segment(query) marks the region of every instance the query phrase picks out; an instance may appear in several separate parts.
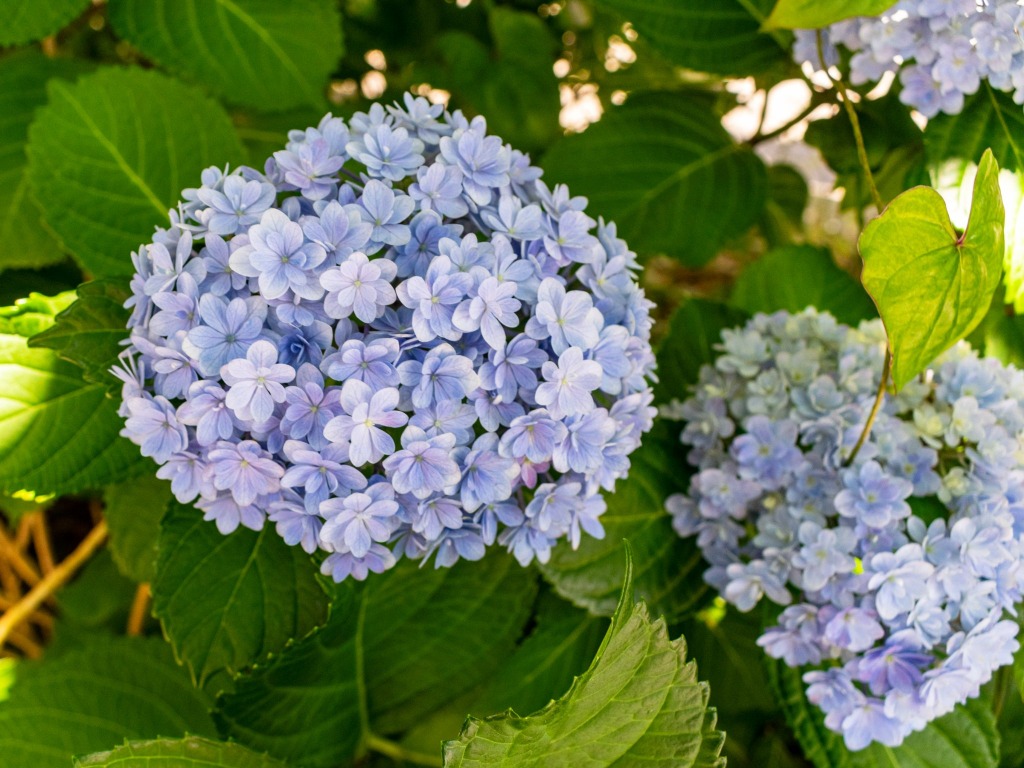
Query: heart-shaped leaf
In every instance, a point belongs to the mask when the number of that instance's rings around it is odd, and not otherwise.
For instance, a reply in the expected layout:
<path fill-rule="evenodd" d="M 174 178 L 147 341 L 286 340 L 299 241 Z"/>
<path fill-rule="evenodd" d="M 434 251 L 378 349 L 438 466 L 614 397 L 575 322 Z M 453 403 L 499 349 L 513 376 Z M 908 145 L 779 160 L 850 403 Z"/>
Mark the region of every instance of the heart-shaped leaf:
<path fill-rule="evenodd" d="M 983 319 L 1000 280 L 1004 248 L 1004 209 L 998 182 L 998 166 L 991 152 L 985 152 L 977 173 L 969 222 L 963 234 L 954 228 L 942 197 L 933 188 L 919 187 L 899 195 L 863 232 L 858 245 L 864 262 L 862 281 L 875 302 L 887 331 L 893 358 L 893 380 L 896 391 L 925 369 L 937 356 L 971 332 Z"/>

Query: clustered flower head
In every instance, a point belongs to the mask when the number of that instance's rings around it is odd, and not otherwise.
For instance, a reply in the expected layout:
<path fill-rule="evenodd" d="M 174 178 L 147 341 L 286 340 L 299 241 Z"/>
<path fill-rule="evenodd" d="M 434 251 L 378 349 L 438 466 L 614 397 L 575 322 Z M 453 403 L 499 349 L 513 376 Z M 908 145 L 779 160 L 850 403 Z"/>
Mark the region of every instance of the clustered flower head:
<path fill-rule="evenodd" d="M 200 188 L 186 190 L 169 226 L 133 255 L 131 338 L 120 369 L 126 435 L 154 459 L 180 502 L 195 502 L 223 533 L 272 521 L 286 543 L 328 553 L 322 569 L 337 580 L 384 571 L 405 555 L 449 566 L 460 558 L 479 559 L 496 540 L 524 563 L 547 560 L 557 539 L 601 535 L 602 493 L 628 472 L 629 456 L 653 422 L 649 302 L 636 282 L 637 261 L 611 225 L 585 214 L 586 200 L 545 184 L 528 157 L 486 133 L 485 122 L 408 95 L 403 105 L 373 107 L 346 122 L 328 114 L 316 128 L 290 132 L 288 146 L 267 161 L 264 169 L 205 170 Z"/>
<path fill-rule="evenodd" d="M 854 751 L 876 741 L 892 746 L 977 693 L 997 668 L 1010 662 L 1017 647 L 1018 622 L 1003 618 L 1024 593 L 1024 372 L 978 356 L 963 342 L 942 356 L 927 373 L 885 400 L 867 440 L 849 462 L 875 399 L 886 341 L 880 321 L 865 322 L 857 329 L 838 324 L 829 314 L 810 311 L 755 316 L 745 327 L 725 331 L 716 364 L 703 368 L 693 396 L 670 410 L 687 422 L 681 434 L 696 472 L 688 494 L 671 496 L 666 503 L 679 535 L 696 537 L 709 564 L 704 578 L 740 611 L 749 611 L 764 598 L 781 607 L 775 624 L 757 640 L 767 653 L 793 667 L 816 667 L 803 675 L 810 701 L 825 711 L 827 727 L 841 733 Z"/>
<path fill-rule="evenodd" d="M 974 94 L 985 80 L 995 89 L 1012 93 L 1016 103 L 1024 104 L 1024 6 L 1017 0 L 901 0 L 881 16 L 856 18 L 836 23 L 823 31 L 823 62 L 831 67 L 839 61 L 837 45 L 853 53 L 850 63 L 851 82 L 856 85 L 879 81 L 886 73 L 898 73 L 902 88 L 899 99 L 931 119 L 939 113 L 958 114 L 962 110 L 965 96 Z M 811 62 L 819 69 L 822 65 L 816 31 L 798 30 L 793 55 L 798 62 Z"/>

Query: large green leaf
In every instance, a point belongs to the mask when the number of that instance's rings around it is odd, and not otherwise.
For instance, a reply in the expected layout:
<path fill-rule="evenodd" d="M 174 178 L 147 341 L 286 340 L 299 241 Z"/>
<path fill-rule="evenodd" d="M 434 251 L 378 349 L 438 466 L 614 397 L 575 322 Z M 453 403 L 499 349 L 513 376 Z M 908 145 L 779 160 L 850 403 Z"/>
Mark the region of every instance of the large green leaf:
<path fill-rule="evenodd" d="M 239 681 L 235 692 L 221 698 L 218 717 L 224 733 L 246 744 L 307 768 L 328 768 L 365 753 L 376 735 L 405 731 L 442 706 L 490 678 L 510 652 L 528 616 L 535 588 L 535 577 L 507 555 L 493 554 L 478 563 L 460 562 L 450 569 L 419 569 L 416 563 L 403 561 L 397 567 L 358 586 L 341 585 L 332 603 L 329 624 Z"/>
<path fill-rule="evenodd" d="M 554 548 L 549 562 L 541 567 L 542 573 L 560 595 L 597 615 L 610 615 L 616 607 L 625 558 L 623 538 L 630 542 L 636 557 L 636 590 L 657 613 L 672 617 L 684 616 L 707 592 L 701 576 L 706 565 L 693 539 L 682 539 L 672 529 L 671 518 L 663 505 L 671 493 L 686 491 L 689 476 L 683 447 L 679 443 L 677 434 L 667 422 L 657 421 L 652 431 L 644 437 L 641 447 L 632 455 L 629 479 L 619 482 L 614 493 L 606 495 L 608 509 L 600 519 L 605 529 L 604 539 L 585 538 L 575 551 L 564 541 Z"/>
<path fill-rule="evenodd" d="M 933 168 L 950 159 L 963 160 L 978 163 L 986 150 L 991 150 L 1000 167 L 1010 170 L 1024 170 L 1024 110 L 1014 102 L 1010 94 L 994 90 L 984 82 L 978 92 L 967 99 L 963 109 L 956 115 L 941 114 L 930 120 L 924 132 L 925 147 L 929 163 Z"/>
<path fill-rule="evenodd" d="M 769 679 L 805 756 L 817 768 L 986 768 L 995 768 L 999 763 L 999 739 L 994 716 L 988 702 L 983 699 L 972 699 L 952 712 L 932 722 L 923 730 L 910 734 L 899 747 L 892 748 L 876 743 L 863 750 L 851 753 L 845 746 L 841 736 L 825 727 L 823 713 L 807 701 L 800 671 L 786 666 L 782 662 L 765 657 L 769 673 Z"/>
<path fill-rule="evenodd" d="M 559 50 L 558 40 L 535 12 L 526 12 L 498 6 L 488 12 L 487 21 L 493 48 L 483 43 L 478 37 L 461 30 L 446 30 L 437 36 L 435 45 L 440 64 L 417 64 L 417 76 L 451 91 L 453 103 L 463 109 L 486 116 L 489 129 L 523 150 L 530 151 L 547 146 L 560 135 L 559 116 L 560 106 L 557 81 L 552 69 Z"/>
<path fill-rule="evenodd" d="M 792 246 L 773 250 L 746 267 L 734 286 L 731 302 L 749 313 L 783 311 L 798 312 L 809 306 L 830 312 L 841 322 L 853 325 L 877 315 L 871 300 L 855 279 L 835 265 L 827 250 L 808 246 Z"/>
<path fill-rule="evenodd" d="M 107 487 L 104 492 L 104 515 L 110 531 L 110 549 L 119 570 L 125 575 L 138 582 L 152 582 L 156 575 L 161 520 L 168 509 L 172 497 L 169 482 L 148 475 L 127 482 Z"/>
<path fill-rule="evenodd" d="M 158 639 L 94 639 L 86 646 L 40 662 L 19 665 L 15 683 L 8 699 L 0 704 L 0 751 L 5 765 L 15 768 L 67 768 L 73 755 L 97 751 L 124 740 L 191 734 L 213 735 L 213 726 L 207 713 L 209 701 L 191 686 L 184 671 L 175 664 L 167 645 Z"/>
<path fill-rule="evenodd" d="M 55 318 L 54 325 L 32 338 L 28 346 L 54 349 L 63 358 L 83 368 L 85 379 L 104 385 L 113 393 L 120 393 L 120 381 L 109 373 L 109 369 L 118 361 L 118 355 L 123 348 L 122 342 L 128 337 L 127 325 L 129 314 L 123 305 L 128 295 L 127 287 L 112 281 L 93 281 L 79 286 L 76 301 Z"/>
<path fill-rule="evenodd" d="M 197 90 L 156 72 L 139 69 L 104 68 L 69 85 L 61 81 L 49 82 L 49 104 L 40 110 L 29 132 L 29 178 L 49 226 L 94 277 L 128 277 L 134 272 L 129 253 L 151 237 L 155 225 L 167 223 L 167 211 L 178 202 L 182 188 L 198 185 L 201 171 L 209 165 L 236 164 L 244 153 L 225 110 Z"/>
<path fill-rule="evenodd" d="M 284 764 L 266 755 L 257 753 L 238 744 L 215 741 L 195 736 L 191 736 L 181 739 L 164 739 L 128 742 L 112 750 L 77 758 L 74 762 L 74 768 L 285 768 Z"/>
<path fill-rule="evenodd" d="M 0 333 L 14 335 L 28 338 L 45 330 L 53 325 L 55 316 L 74 302 L 74 292 L 66 291 L 53 296 L 47 296 L 34 292 L 29 293 L 27 297 L 19 298 L 10 306 L 0 307 Z"/>
<path fill-rule="evenodd" d="M 43 226 L 41 210 L 30 195 L 25 146 L 29 127 L 36 109 L 46 103 L 46 84 L 51 78 L 72 76 L 85 69 L 78 59 L 52 59 L 35 50 L 25 50 L 0 59 L 0 270 L 23 267 L 35 268 L 62 261 L 64 255 L 58 242 Z M 0 22 L 0 37 L 7 27 Z"/>
<path fill-rule="evenodd" d="M 895 5 L 895 0 L 778 0 L 765 24 L 768 29 L 780 28 L 791 29 L 815 29 L 825 27 L 839 21 L 859 16 L 877 16 Z"/>
<path fill-rule="evenodd" d="M 1000 278 L 1004 253 L 1004 211 L 998 184 L 998 167 L 991 153 L 985 152 L 975 182 L 970 221 L 962 236 L 953 226 L 941 196 L 930 187 L 915 188 L 897 197 L 863 232 L 858 245 L 864 261 L 863 284 L 876 303 L 887 331 L 893 356 L 893 381 L 897 390 L 922 371 L 940 354 L 966 335 L 984 318 Z"/>
<path fill-rule="evenodd" d="M 633 95 L 624 106 L 613 109 L 583 133 L 567 137 L 554 145 L 541 161 L 549 182 L 566 182 L 573 193 L 588 196 L 593 211 L 617 222 L 620 232 L 639 253 L 663 252 L 689 265 L 700 265 L 710 260 L 729 239 L 741 235 L 760 218 L 767 184 L 764 165 L 748 146 L 736 144 L 722 128 L 708 101 L 692 94 L 647 93 Z"/>
<path fill-rule="evenodd" d="M 259 532 L 241 528 L 225 536 L 194 507 L 173 502 L 161 525 L 156 577 L 153 583 L 154 613 L 160 620 L 178 658 L 187 666 L 196 682 L 201 685 L 220 669 L 236 672 L 284 648 L 289 641 L 306 635 L 326 618 L 327 598 L 317 579 L 315 565 L 301 548 L 288 546 L 269 523 Z"/>
<path fill-rule="evenodd" d="M 776 38 L 761 32 L 761 25 L 773 0 L 720 0 L 710 3 L 705 0 L 598 0 L 599 4 L 614 10 L 631 23 L 653 48 L 677 65 L 695 70 L 731 75 L 751 75 L 788 60 L 788 46 L 785 38 Z"/>
<path fill-rule="evenodd" d="M 652 621 L 644 603 L 633 603 L 631 557 L 626 557 L 626 581 L 610 627 L 589 669 L 575 681 L 566 694 L 531 716 L 521 717 L 511 710 L 484 719 L 468 718 L 458 739 L 445 743 L 445 768 L 468 768 L 475 766 L 526 768 L 530 766 L 586 768 L 634 765 L 671 768 L 720 767 L 726 763 L 719 755 L 725 735 L 715 729 L 715 711 L 708 708 L 708 684 L 698 681 L 696 664 L 686 661 L 685 639 L 670 640 L 663 618 Z"/>
<path fill-rule="evenodd" d="M 115 31 L 147 56 L 168 68 L 208 87 L 229 102 L 250 105 L 265 111 L 280 111 L 304 104 L 326 107 L 326 82 L 342 54 L 341 20 L 334 0 L 291 0 L 285 4 L 276 0 L 109 0 L 109 15 Z"/>
<path fill-rule="evenodd" d="M 108 397 L 104 385 L 86 382 L 79 367 L 60 359 L 53 350 L 29 348 L 19 330 L 35 333 L 52 323 L 52 310 L 63 308 L 60 302 L 47 308 L 48 299 L 36 296 L 19 308 L 32 306 L 33 310 L 5 317 L 5 310 L 0 310 L 0 492 L 30 491 L 38 495 L 75 492 L 127 479 L 152 465 L 140 456 L 136 447 L 118 435 L 124 423 L 117 414 L 115 401 Z"/>
<path fill-rule="evenodd" d="M 951 208 L 966 211 L 970 204 L 966 192 L 984 152 L 990 147 L 1001 169 L 999 180 L 1006 212 L 1004 275 L 1007 303 L 1012 304 L 1018 313 L 1024 312 L 1024 113 L 1008 94 L 997 92 L 984 83 L 978 93 L 969 97 L 962 112 L 956 116 L 941 115 L 929 122 L 924 134 L 928 163 L 933 185 L 946 197 Z"/>
<path fill-rule="evenodd" d="M 0 25 L 0 47 L 23 44 L 55 34 L 81 14 L 90 4 L 90 0 L 47 0 L 43 3 L 36 0 L 6 0 L 3 6 L 3 21 Z"/>

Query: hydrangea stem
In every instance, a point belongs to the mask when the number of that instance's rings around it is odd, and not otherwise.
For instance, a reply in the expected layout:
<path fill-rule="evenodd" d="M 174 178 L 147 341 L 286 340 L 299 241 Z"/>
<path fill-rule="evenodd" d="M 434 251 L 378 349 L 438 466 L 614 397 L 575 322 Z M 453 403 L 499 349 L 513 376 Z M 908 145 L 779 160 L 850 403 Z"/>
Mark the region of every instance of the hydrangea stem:
<path fill-rule="evenodd" d="M 397 761 L 411 763 L 418 765 L 429 766 L 440 768 L 443 764 L 441 757 L 437 755 L 432 755 L 407 749 L 392 741 L 370 733 L 365 738 L 366 748 L 392 758 Z"/>
<path fill-rule="evenodd" d="M 34 612 L 37 608 L 72 576 L 105 542 L 107 535 L 107 526 L 105 521 L 101 521 L 72 553 L 34 586 L 28 594 L 14 605 L 0 617 L 0 646 L 2 646 L 14 630 Z"/>
<path fill-rule="evenodd" d="M 863 429 L 849 457 L 844 461 L 844 467 L 852 464 L 862 446 L 866 442 L 885 396 L 886 388 L 892 366 L 892 353 L 887 347 L 883 364 L 882 375 L 873 405 Z"/>
<path fill-rule="evenodd" d="M 826 75 L 836 91 L 850 121 L 857 150 L 858 159 L 869 187 L 873 203 L 880 214 L 883 209 L 884 204 L 874 179 L 868 158 L 858 116 L 843 81 L 833 78 L 825 61 L 822 31 L 817 30 L 817 39 L 818 55 Z"/>

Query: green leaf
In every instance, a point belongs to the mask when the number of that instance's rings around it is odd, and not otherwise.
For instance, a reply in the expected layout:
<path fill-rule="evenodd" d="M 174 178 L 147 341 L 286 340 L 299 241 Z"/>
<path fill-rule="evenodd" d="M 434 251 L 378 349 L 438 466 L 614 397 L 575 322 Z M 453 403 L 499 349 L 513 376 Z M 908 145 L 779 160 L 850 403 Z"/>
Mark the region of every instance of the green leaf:
<path fill-rule="evenodd" d="M 686 491 L 689 476 L 683 447 L 679 444 L 678 435 L 666 422 L 656 421 L 653 430 L 644 437 L 641 447 L 631 455 L 630 477 L 617 485 L 615 492 L 606 496 L 607 510 L 600 518 L 605 530 L 604 539 L 585 537 L 576 551 L 565 541 L 554 548 L 549 562 L 541 566 L 542 573 L 559 595 L 597 615 L 609 615 L 615 610 L 624 564 L 623 539 L 629 539 L 636 556 L 636 590 L 655 612 L 672 618 L 683 616 L 697 604 L 708 590 L 702 579 L 705 563 L 693 540 L 680 538 L 672 529 L 671 518 L 663 505 L 671 493 Z"/>
<path fill-rule="evenodd" d="M 326 84 L 342 53 L 341 18 L 334 0 L 291 0 L 285 4 L 275 0 L 109 0 L 109 14 L 114 30 L 148 57 L 172 71 L 203 84 L 231 103 L 245 104 L 267 111 L 280 111 L 304 104 L 326 107 Z"/>
<path fill-rule="evenodd" d="M 0 47 L 24 44 L 55 34 L 85 11 L 90 6 L 90 0 L 48 0 L 42 3 L 34 0 L 6 0 L 3 7 L 4 20 L 0 27 Z"/>
<path fill-rule="evenodd" d="M 110 549 L 119 570 L 134 581 L 149 583 L 155 579 L 161 521 L 171 502 L 170 484 L 153 476 L 144 476 L 125 483 L 110 486 L 104 490 L 104 515 L 110 530 Z"/>
<path fill-rule="evenodd" d="M 370 735 L 403 732 L 446 704 L 490 678 L 510 652 L 528 617 L 535 587 L 535 576 L 508 556 L 495 553 L 475 563 L 461 561 L 450 569 L 422 569 L 408 560 L 358 586 L 339 585 L 327 625 L 239 681 L 235 693 L 220 698 L 217 716 L 223 732 L 236 740 L 308 768 L 329 768 L 364 754 Z"/>
<path fill-rule="evenodd" d="M 835 264 L 827 250 L 809 246 L 789 246 L 771 251 L 746 267 L 735 284 L 730 302 L 750 313 L 784 310 L 795 313 L 809 307 L 830 312 L 842 323 L 853 325 L 877 315 L 870 298 L 855 279 Z"/>
<path fill-rule="evenodd" d="M 74 292 L 65 292 L 52 297 L 32 292 L 25 298 L 18 298 L 12 306 L 0 307 L 0 333 L 14 335 L 28 338 L 45 330 L 53 325 L 55 316 L 69 306 L 74 300 Z"/>
<path fill-rule="evenodd" d="M 702 299 L 691 299 L 682 304 L 673 314 L 668 325 L 668 332 L 657 348 L 657 371 L 659 379 L 655 386 L 655 403 L 666 404 L 674 399 L 683 400 L 689 396 L 691 388 L 697 383 L 700 369 L 703 365 L 713 364 L 718 354 L 715 346 L 721 343 L 721 334 L 723 330 L 743 325 L 750 318 L 746 312 L 719 302 Z"/>
<path fill-rule="evenodd" d="M 761 25 L 773 0 L 717 0 L 713 4 L 703 0 L 598 0 L 599 4 L 617 12 L 628 21 L 651 46 L 675 64 L 690 69 L 726 75 L 750 75 L 780 64 L 788 63 L 788 40 L 784 37 L 775 37 L 761 33 Z"/>
<path fill-rule="evenodd" d="M 123 634 L 137 586 L 119 572 L 108 550 L 104 549 L 91 559 L 73 581 L 57 593 L 59 614 L 55 627 L 55 643 L 47 648 L 47 654 L 80 647 L 96 633 Z"/>
<path fill-rule="evenodd" d="M 224 109 L 197 90 L 158 73 L 139 69 L 104 68 L 69 85 L 60 81 L 49 82 L 49 104 L 40 110 L 29 132 L 29 178 L 48 225 L 94 277 L 130 277 L 134 272 L 129 253 L 151 239 L 154 226 L 168 223 L 167 211 L 178 203 L 183 188 L 198 185 L 201 170 L 210 165 L 237 164 L 244 152 Z"/>
<path fill-rule="evenodd" d="M 982 698 L 976 698 L 956 707 L 954 711 L 932 722 L 924 729 L 908 736 L 901 746 L 892 748 L 876 743 L 863 750 L 851 752 L 844 746 L 842 736 L 824 727 L 824 714 L 807 701 L 800 671 L 765 656 L 770 681 L 806 758 L 817 768 L 958 768 L 996 768 L 999 762 L 999 740 L 994 716 L 988 702 Z"/>
<path fill-rule="evenodd" d="M 87 380 L 103 385 L 114 394 L 120 393 L 121 382 L 109 373 L 109 369 L 118 362 L 118 355 L 124 348 L 122 343 L 128 336 L 127 327 L 129 312 L 122 306 L 129 293 L 122 284 L 111 281 L 92 281 L 79 286 L 77 293 L 78 299 L 56 317 L 54 325 L 29 340 L 29 346 L 53 349 L 63 358 L 81 367 Z"/>
<path fill-rule="evenodd" d="M 941 196 L 930 187 L 915 188 L 897 197 L 863 232 L 858 245 L 864 261 L 863 283 L 875 302 L 887 330 L 893 358 L 893 380 L 896 391 L 926 368 L 936 357 L 966 335 L 984 318 L 1000 278 L 1004 251 L 1004 212 L 998 184 L 998 168 L 992 154 L 986 151 L 975 182 L 970 221 L 962 237 L 953 226 Z"/>
<path fill-rule="evenodd" d="M 110 751 L 98 753 L 74 759 L 74 768 L 285 768 L 284 764 L 266 755 L 257 753 L 238 744 L 215 741 L 195 736 L 191 736 L 181 739 L 164 739 L 129 742 Z"/>
<path fill-rule="evenodd" d="M 573 193 L 588 196 L 592 211 L 618 223 L 619 231 L 633 249 L 643 253 L 663 252 L 693 267 L 709 261 L 729 239 L 741 235 L 759 219 L 764 204 L 767 184 L 764 165 L 749 147 L 735 143 L 721 125 L 705 98 L 675 93 L 635 93 L 624 106 L 609 110 L 602 119 L 581 134 L 568 136 L 554 145 L 541 161 L 548 181 L 567 183 Z"/>
<path fill-rule="evenodd" d="M 809 192 L 807 184 L 802 174 L 792 166 L 784 164 L 776 164 L 767 167 L 768 189 L 766 203 L 760 224 L 761 229 L 770 248 L 792 243 L 803 238 L 803 215 L 809 200 Z"/>
<path fill-rule="evenodd" d="M 896 4 L 893 0 L 778 0 L 765 24 L 765 29 L 819 29 L 840 21 L 859 16 L 878 16 Z"/>
<path fill-rule="evenodd" d="M 73 296 L 76 287 L 82 283 L 83 278 L 80 270 L 69 258 L 53 266 L 36 269 L 14 269 L 4 270 L 0 285 L 0 305 L 5 307 L 13 304 L 34 291 L 51 296 L 66 292 Z"/>
<path fill-rule="evenodd" d="M 46 103 L 46 83 L 52 78 L 70 78 L 86 68 L 78 59 L 52 59 L 35 50 L 24 50 L 0 59 L 0 138 L 0 270 L 12 268 L 35 268 L 59 262 L 65 258 L 58 241 L 42 226 L 42 213 L 30 194 L 25 147 L 29 127 L 36 109 Z M 0 38 L 9 27 L 0 24 Z M 33 3 L 33 7 L 47 7 L 37 3 Z"/>
<path fill-rule="evenodd" d="M 13 493 L 24 490 L 39 495 L 76 492 L 128 479 L 151 465 L 129 441 L 118 435 L 124 424 L 117 413 L 116 402 L 108 397 L 103 385 L 85 382 L 78 367 L 61 359 L 52 350 L 28 348 L 25 338 L 10 333 L 0 311 L 0 493 Z M 28 322 L 35 331 L 52 321 L 42 312 L 36 312 Z M 15 323 L 17 316 L 5 319 L 7 324 Z M 45 297 L 37 297 L 37 309 Z"/>
<path fill-rule="evenodd" d="M 934 168 L 951 159 L 979 163 L 985 150 L 991 150 L 1000 167 L 1011 171 L 1024 170 L 1024 110 L 1014 102 L 1010 94 L 997 91 L 984 82 L 978 92 L 968 97 L 962 110 L 956 115 L 941 114 L 930 120 L 924 132 L 925 148 L 929 164 Z"/>
<path fill-rule="evenodd" d="M 204 520 L 201 512 L 192 506 L 173 503 L 161 525 L 156 576 L 152 586 L 154 613 L 160 620 L 177 656 L 187 667 L 199 686 L 220 670 L 237 672 L 272 653 L 280 652 L 289 641 L 306 635 L 326 618 L 327 598 L 317 579 L 313 561 L 301 548 L 288 546 L 269 523 L 259 532 L 243 528 L 223 536 L 212 522 Z"/>
<path fill-rule="evenodd" d="M 562 603 L 560 614 L 540 621 L 537 627 L 505 662 L 473 705 L 475 711 L 495 712 L 510 709 L 518 712 L 529 713 L 539 710 L 569 687 L 576 676 L 584 672 L 600 646 L 607 629 L 607 621 L 593 616 Z"/>
<path fill-rule="evenodd" d="M 17 679 L 8 699 L 0 705 L 0 750 L 6 765 L 39 768 L 67 768 L 73 755 L 99 751 L 124 740 L 193 734 L 215 735 L 207 710 L 209 701 L 191 687 L 186 674 L 175 664 L 165 643 L 158 639 L 103 638 L 60 656 L 18 666 Z"/>
<path fill-rule="evenodd" d="M 484 719 L 468 718 L 458 739 L 445 743 L 445 768 L 512 766 L 585 767 L 644 764 L 653 768 L 723 767 L 726 761 L 719 756 L 725 734 L 715 730 L 715 711 L 708 708 L 708 684 L 698 681 L 696 664 L 686 661 L 685 639 L 670 640 L 663 618 L 652 621 L 646 605 L 632 602 L 632 558 L 626 553 L 626 578 L 609 630 L 589 669 L 578 678 L 564 696 L 533 715 L 521 717 L 511 710 Z"/>
<path fill-rule="evenodd" d="M 486 116 L 489 129 L 519 148 L 530 151 L 548 146 L 560 135 L 558 83 L 552 68 L 560 49 L 557 38 L 535 12 L 525 12 L 498 6 L 487 12 L 487 23 L 493 49 L 469 33 L 459 30 L 445 31 L 438 35 L 434 45 L 439 64 L 416 64 L 416 76 L 452 92 L 452 103 L 469 112 Z"/>
<path fill-rule="evenodd" d="M 16 680 L 18 662 L 16 658 L 10 657 L 0 659 L 0 703 L 4 702 L 8 698 L 10 690 Z"/>

